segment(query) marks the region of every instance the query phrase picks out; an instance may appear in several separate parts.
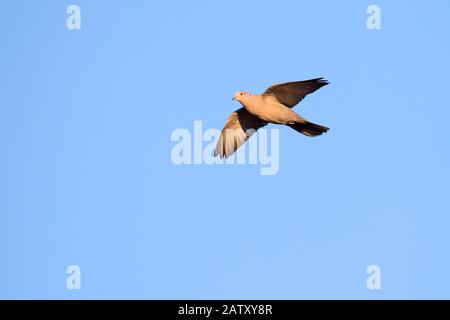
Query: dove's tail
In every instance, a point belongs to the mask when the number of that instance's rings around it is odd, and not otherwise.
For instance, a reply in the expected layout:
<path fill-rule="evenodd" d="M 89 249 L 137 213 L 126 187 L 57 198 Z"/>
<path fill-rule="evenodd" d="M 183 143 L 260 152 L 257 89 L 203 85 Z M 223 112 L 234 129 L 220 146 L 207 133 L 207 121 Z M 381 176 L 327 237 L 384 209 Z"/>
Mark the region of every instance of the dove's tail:
<path fill-rule="evenodd" d="M 327 127 L 312 123 L 308 121 L 304 121 L 306 122 L 298 122 L 293 124 L 289 124 L 290 127 L 295 130 L 307 136 L 312 137 L 318 136 L 328 131 L 329 129 Z"/>

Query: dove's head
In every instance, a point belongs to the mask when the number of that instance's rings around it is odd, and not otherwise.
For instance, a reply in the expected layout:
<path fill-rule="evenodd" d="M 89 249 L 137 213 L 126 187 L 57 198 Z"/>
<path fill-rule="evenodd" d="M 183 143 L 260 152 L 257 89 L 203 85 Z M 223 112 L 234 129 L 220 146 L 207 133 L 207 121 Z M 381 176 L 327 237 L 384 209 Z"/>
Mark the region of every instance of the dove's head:
<path fill-rule="evenodd" d="M 248 92 L 238 91 L 234 96 L 232 100 L 236 100 L 242 103 L 249 99 L 250 94 Z"/>

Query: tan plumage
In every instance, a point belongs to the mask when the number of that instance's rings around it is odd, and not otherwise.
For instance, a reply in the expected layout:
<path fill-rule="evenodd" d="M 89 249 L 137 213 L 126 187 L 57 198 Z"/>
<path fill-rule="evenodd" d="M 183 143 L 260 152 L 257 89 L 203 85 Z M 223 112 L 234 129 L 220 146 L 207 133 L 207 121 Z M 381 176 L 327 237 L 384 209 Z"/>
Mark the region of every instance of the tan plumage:
<path fill-rule="evenodd" d="M 300 116 L 290 109 L 303 100 L 305 96 L 328 84 L 322 77 L 310 80 L 284 83 L 271 86 L 261 95 L 255 95 L 244 92 L 237 92 L 232 100 L 237 100 L 244 106 L 232 113 L 227 120 L 218 141 L 215 152 L 215 156 L 224 157 L 228 158 L 231 155 L 260 128 L 270 123 L 287 125 L 299 132 L 310 137 L 314 137 L 330 130 L 326 127 L 312 123 Z"/>

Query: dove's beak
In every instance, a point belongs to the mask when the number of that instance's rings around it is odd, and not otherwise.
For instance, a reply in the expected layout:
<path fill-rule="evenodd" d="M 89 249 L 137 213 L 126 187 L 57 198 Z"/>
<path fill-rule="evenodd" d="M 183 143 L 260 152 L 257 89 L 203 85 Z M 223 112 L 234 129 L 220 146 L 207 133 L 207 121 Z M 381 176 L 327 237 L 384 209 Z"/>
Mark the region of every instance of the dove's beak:
<path fill-rule="evenodd" d="M 236 100 L 236 99 L 235 95 L 232 99 L 232 101 Z"/>

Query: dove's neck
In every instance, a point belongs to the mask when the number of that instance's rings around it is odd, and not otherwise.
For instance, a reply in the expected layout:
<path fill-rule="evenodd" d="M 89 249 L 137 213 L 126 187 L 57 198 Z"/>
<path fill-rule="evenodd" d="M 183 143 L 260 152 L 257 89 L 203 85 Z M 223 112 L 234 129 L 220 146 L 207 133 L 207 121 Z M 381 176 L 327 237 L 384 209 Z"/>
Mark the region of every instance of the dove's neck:
<path fill-rule="evenodd" d="M 246 110 L 251 113 L 255 115 L 258 113 L 258 107 L 261 103 L 263 98 L 259 95 L 249 94 L 247 94 L 246 98 L 242 103 Z"/>

